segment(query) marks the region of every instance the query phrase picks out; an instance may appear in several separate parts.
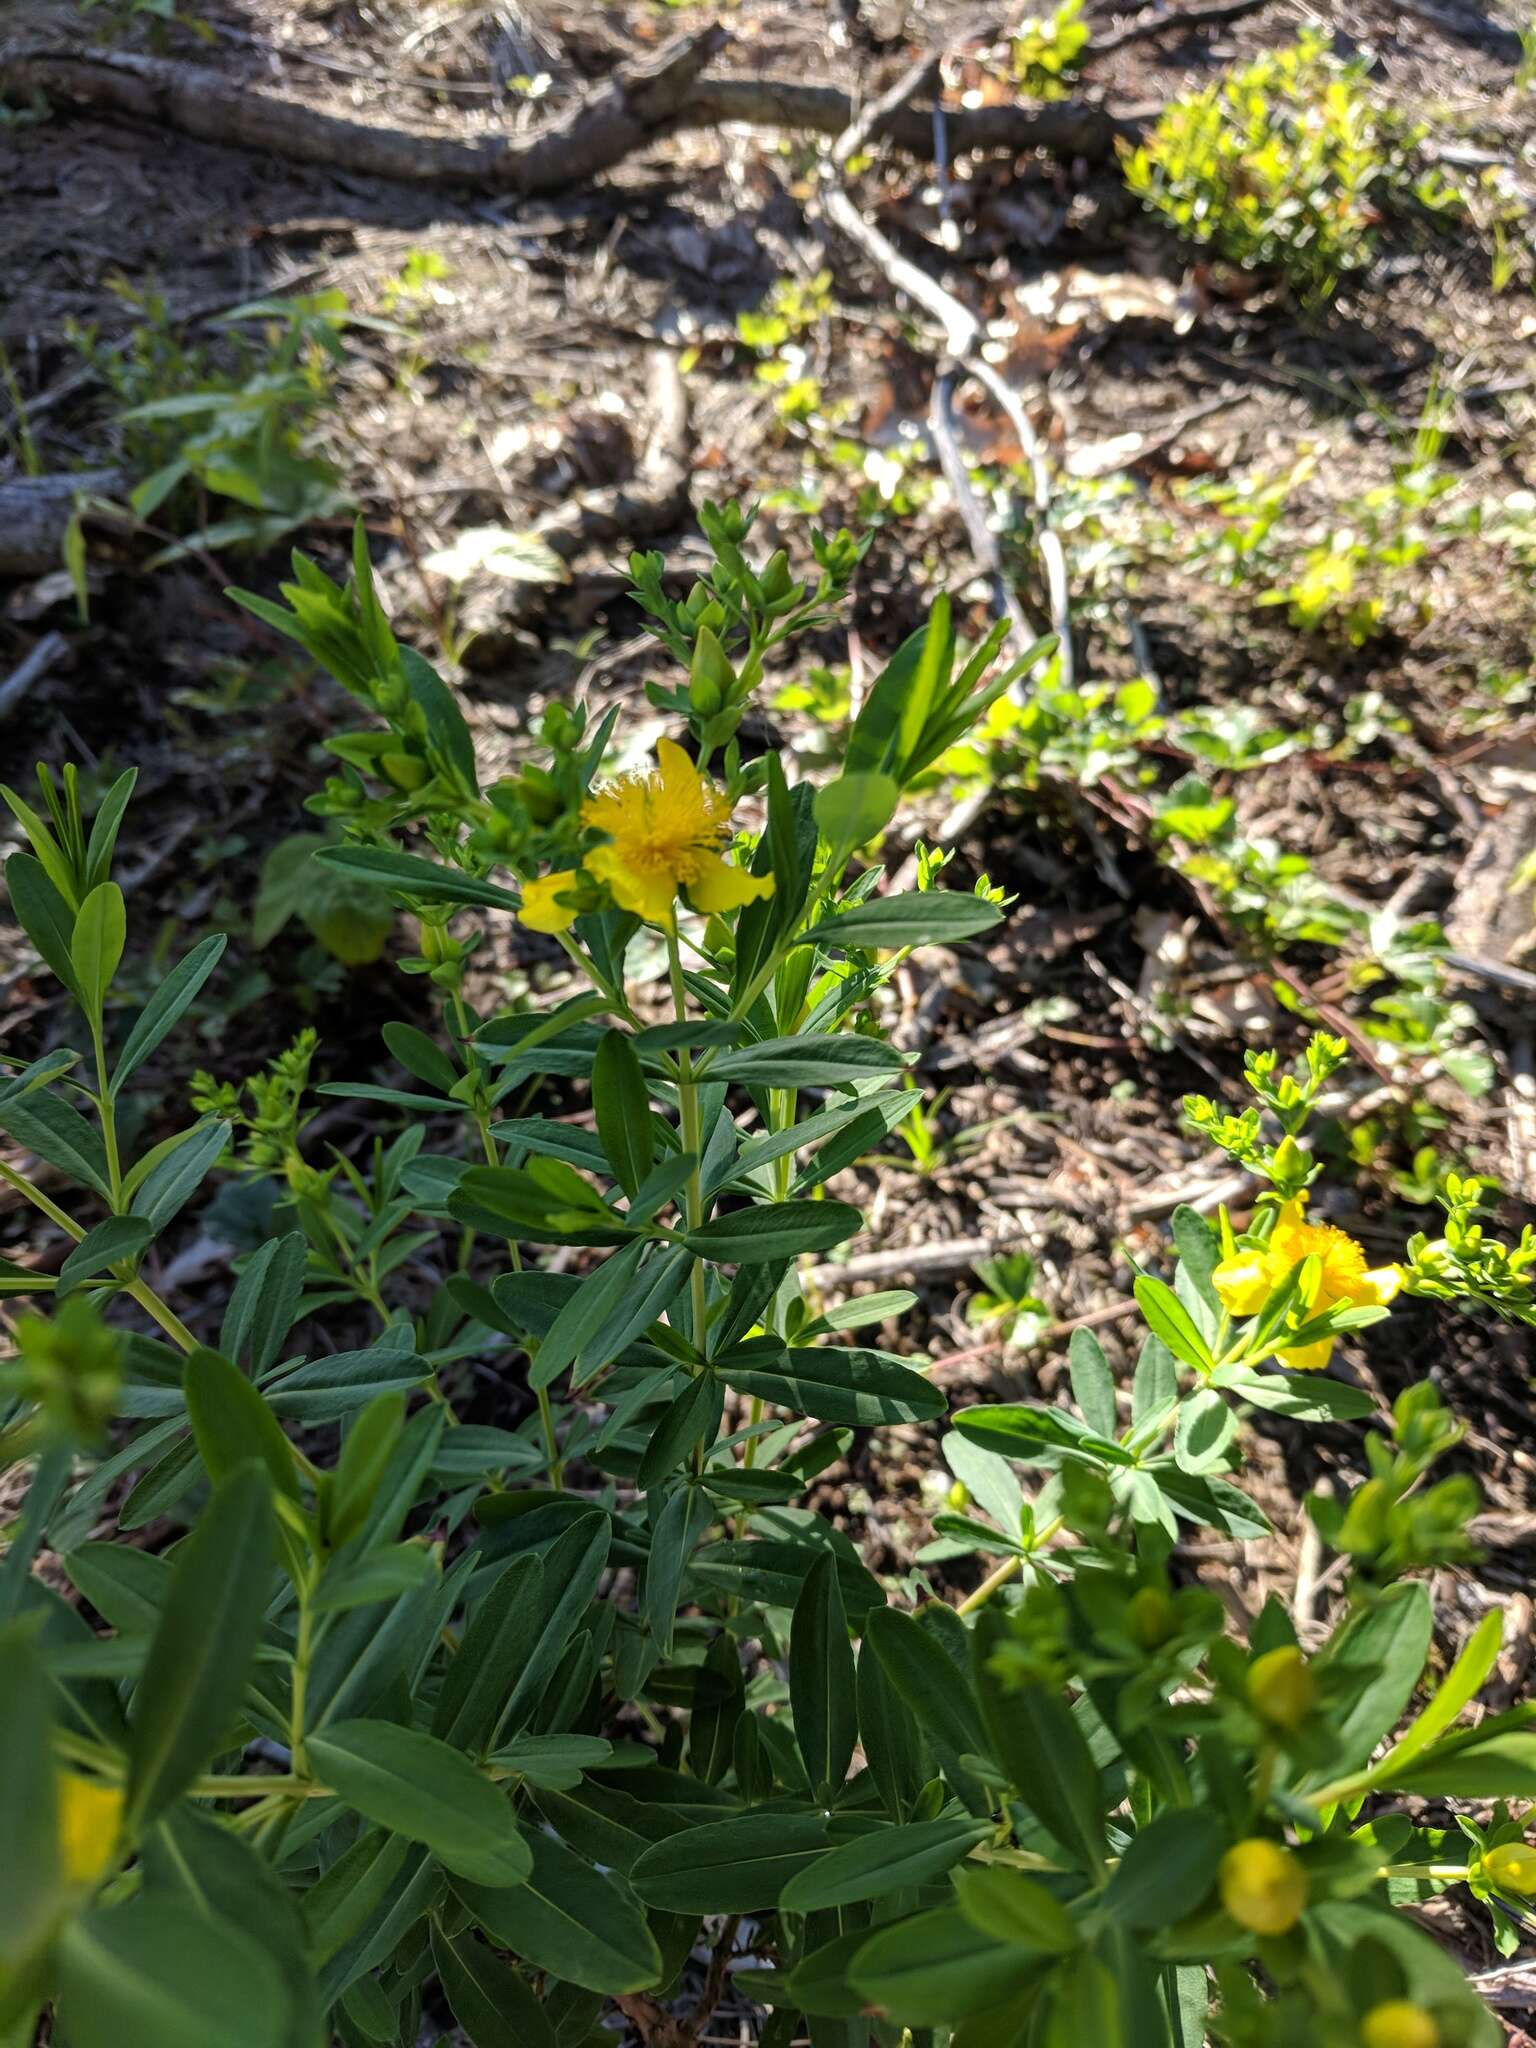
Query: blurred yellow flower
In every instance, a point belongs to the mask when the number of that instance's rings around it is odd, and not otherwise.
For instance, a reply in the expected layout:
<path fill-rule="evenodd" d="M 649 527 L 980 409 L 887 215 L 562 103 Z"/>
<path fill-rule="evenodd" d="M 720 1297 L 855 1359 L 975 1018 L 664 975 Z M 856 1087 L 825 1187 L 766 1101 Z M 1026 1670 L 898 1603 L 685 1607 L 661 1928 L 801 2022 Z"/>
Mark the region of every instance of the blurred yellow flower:
<path fill-rule="evenodd" d="M 694 908 L 705 913 L 723 912 L 773 893 L 773 878 L 752 876 L 723 859 L 718 850 L 729 832 L 730 810 L 724 795 L 702 776 L 682 748 L 664 738 L 658 745 L 658 769 L 648 774 L 628 776 L 589 797 L 582 809 L 583 822 L 607 836 L 585 861 L 586 871 L 609 887 L 618 905 L 657 925 L 672 925 L 676 897 L 683 891 Z"/>
<path fill-rule="evenodd" d="M 1250 1932 L 1276 1937 L 1289 1931 L 1300 1918 L 1306 1904 L 1308 1889 L 1306 1872 L 1297 1858 L 1286 1848 L 1266 1838 L 1253 1837 L 1240 1842 L 1225 1854 L 1219 1867 L 1218 1887 L 1222 1905 L 1233 1920 Z"/>
<path fill-rule="evenodd" d="M 1396 1264 L 1368 1270 L 1363 1248 L 1345 1232 L 1332 1225 L 1306 1221 L 1303 1211 L 1304 1196 L 1284 1203 L 1269 1241 L 1261 1247 L 1239 1250 L 1216 1266 L 1211 1278 L 1224 1307 L 1236 1318 L 1257 1314 L 1295 1266 L 1314 1258 L 1318 1261 L 1315 1280 L 1305 1285 L 1300 1303 L 1308 1319 L 1341 1304 L 1389 1304 L 1402 1285 L 1403 1273 Z M 1283 1333 L 1275 1353 L 1294 1370 L 1322 1370 L 1329 1361 L 1335 1341 L 1330 1337 L 1302 1347 L 1285 1347 Z"/>
<path fill-rule="evenodd" d="M 1442 2038 L 1438 2024 L 1431 2012 L 1407 1999 L 1391 1999 L 1373 2006 L 1362 2021 L 1360 2035 L 1363 2048 L 1439 2048 Z"/>
<path fill-rule="evenodd" d="M 1519 1897 L 1536 1897 L 1536 1849 L 1523 1842 L 1509 1842 L 1491 1849 L 1482 1859 L 1482 1872 L 1487 1881 L 1500 1890 Z"/>
<path fill-rule="evenodd" d="M 91 1886 L 101 1877 L 112 1860 L 119 1833 L 124 1797 L 122 1788 L 70 1772 L 60 1772 L 58 1782 L 58 1827 L 60 1862 L 66 1882 L 74 1886 Z"/>
<path fill-rule="evenodd" d="M 517 913 L 518 921 L 530 929 L 551 934 L 557 934 L 567 930 L 579 913 L 574 904 L 566 904 L 558 899 L 573 894 L 580 879 L 580 870 L 569 869 L 552 872 L 544 877 L 523 884 L 522 907 Z"/>

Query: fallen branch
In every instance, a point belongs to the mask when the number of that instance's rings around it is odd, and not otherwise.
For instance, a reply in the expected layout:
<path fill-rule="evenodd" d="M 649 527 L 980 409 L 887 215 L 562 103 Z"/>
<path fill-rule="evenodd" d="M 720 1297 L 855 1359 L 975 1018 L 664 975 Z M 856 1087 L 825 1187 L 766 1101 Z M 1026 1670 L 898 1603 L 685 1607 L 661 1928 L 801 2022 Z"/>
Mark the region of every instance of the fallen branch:
<path fill-rule="evenodd" d="M 38 640 L 28 654 L 9 675 L 0 680 L 0 720 L 4 719 L 24 698 L 31 688 L 69 653 L 69 646 L 63 635 L 56 631 L 49 631 Z"/>
<path fill-rule="evenodd" d="M 211 69 L 135 52 L 13 50 L 0 56 L 0 96 L 27 98 L 39 92 L 48 100 L 115 113 L 204 141 L 259 149 L 296 161 L 414 184 L 459 184 L 528 195 L 580 185 L 670 133 L 701 72 L 724 41 L 724 31 L 712 28 L 674 39 L 644 63 L 623 66 L 601 87 L 528 136 L 494 136 L 467 141 L 367 123 L 323 112 L 248 81 L 233 80 Z"/>
<path fill-rule="evenodd" d="M 675 39 L 645 63 L 622 67 L 604 86 L 531 134 L 466 140 L 332 115 L 253 81 L 233 79 L 210 68 L 134 52 L 12 47 L 0 50 L 0 99 L 23 104 L 39 93 L 50 102 L 141 121 L 206 142 L 259 150 L 285 159 L 414 185 L 457 186 L 528 196 L 578 185 L 680 131 L 740 123 L 839 136 L 856 114 L 850 95 L 831 83 L 702 74 L 724 38 L 715 28 Z M 1100 162 L 1142 131 L 1140 115 L 1117 116 L 1084 101 L 1033 107 L 1010 105 L 952 110 L 945 115 L 949 144 L 956 153 L 1045 151 Z M 924 159 L 931 153 L 931 111 L 907 105 L 891 109 L 874 130 L 879 140 Z"/>
<path fill-rule="evenodd" d="M 122 490 L 122 480 L 116 471 L 98 471 L 19 478 L 0 485 L 0 575 L 26 575 L 46 572 L 61 567 L 65 534 L 79 502 L 84 497 L 109 497 Z"/>

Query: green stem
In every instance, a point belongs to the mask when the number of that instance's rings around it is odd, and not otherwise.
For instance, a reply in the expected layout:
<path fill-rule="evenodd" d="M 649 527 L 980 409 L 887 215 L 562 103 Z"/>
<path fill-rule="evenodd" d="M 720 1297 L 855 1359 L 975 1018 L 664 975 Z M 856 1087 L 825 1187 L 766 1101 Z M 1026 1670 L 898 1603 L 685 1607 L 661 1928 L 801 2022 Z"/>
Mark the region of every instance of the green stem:
<path fill-rule="evenodd" d="M 14 1188 L 75 1241 L 80 1243 L 86 1235 L 86 1230 L 56 1204 L 33 1182 L 18 1171 L 0 1162 L 0 1179 Z"/>
<path fill-rule="evenodd" d="M 296 1776 L 306 1776 L 304 1749 L 309 1668 L 313 1647 L 312 1581 L 307 1578 L 297 1586 L 299 1614 L 292 1670 L 289 1746 Z"/>
<path fill-rule="evenodd" d="M 107 1161 L 112 1211 L 116 1214 L 121 1196 L 122 1178 L 115 1120 L 115 1105 L 109 1088 L 102 1028 L 99 1018 L 92 1018 L 90 1024 L 98 1087 L 95 1103 L 100 1120 Z"/>
<path fill-rule="evenodd" d="M 182 1350 L 190 1353 L 197 1345 L 197 1338 L 145 1281 L 135 1279 L 123 1289 L 133 1300 L 137 1302 Z"/>
<path fill-rule="evenodd" d="M 1023 1557 L 1011 1557 L 1006 1559 L 970 1594 L 957 1605 L 955 1611 L 960 1617 L 972 1613 L 988 1602 L 994 1593 L 1018 1576 L 1024 1562 Z"/>

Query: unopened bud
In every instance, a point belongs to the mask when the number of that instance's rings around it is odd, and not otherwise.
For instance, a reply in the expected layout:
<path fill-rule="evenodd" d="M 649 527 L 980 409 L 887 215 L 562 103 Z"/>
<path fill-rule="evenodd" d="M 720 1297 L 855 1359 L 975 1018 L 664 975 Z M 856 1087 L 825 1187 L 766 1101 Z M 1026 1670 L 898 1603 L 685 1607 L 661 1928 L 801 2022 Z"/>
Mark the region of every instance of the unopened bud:
<path fill-rule="evenodd" d="M 1392 1999 L 1377 2004 L 1366 2014 L 1360 2029 L 1362 2048 L 1440 2048 L 1441 2034 L 1435 2018 L 1429 2011 L 1407 1999 Z"/>
<path fill-rule="evenodd" d="M 1308 1885 L 1305 1870 L 1291 1851 L 1267 1838 L 1253 1837 L 1238 1843 L 1222 1857 L 1217 1883 L 1222 1905 L 1233 1920 L 1253 1933 L 1273 1937 L 1288 1933 L 1299 1920 L 1307 1902 Z"/>
<path fill-rule="evenodd" d="M 1174 1602 L 1162 1587 L 1142 1586 L 1128 1602 L 1126 1618 L 1133 1640 L 1143 1649 L 1154 1650 L 1169 1639 L 1175 1624 Z"/>
<path fill-rule="evenodd" d="M 1249 1668 L 1246 1685 L 1249 1703 L 1260 1718 L 1271 1726 L 1285 1732 L 1295 1732 L 1313 1712 L 1317 1697 L 1317 1682 L 1300 1650 L 1293 1645 L 1284 1645 L 1259 1656 Z"/>
<path fill-rule="evenodd" d="M 1482 1859 L 1482 1871 L 1488 1882 L 1497 1889 L 1521 1897 L 1536 1897 L 1536 1849 L 1522 1842 L 1510 1842 L 1494 1847 Z"/>

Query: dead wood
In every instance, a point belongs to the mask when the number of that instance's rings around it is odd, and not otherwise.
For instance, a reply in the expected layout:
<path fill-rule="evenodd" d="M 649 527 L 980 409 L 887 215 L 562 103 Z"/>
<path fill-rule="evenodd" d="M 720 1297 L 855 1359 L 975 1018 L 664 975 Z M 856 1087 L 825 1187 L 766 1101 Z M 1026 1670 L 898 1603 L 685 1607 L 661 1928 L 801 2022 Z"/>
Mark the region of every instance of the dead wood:
<path fill-rule="evenodd" d="M 716 27 L 675 39 L 643 63 L 623 66 L 602 87 L 529 135 L 497 135 L 465 140 L 334 115 L 251 81 L 238 81 L 207 67 L 136 52 L 14 47 L 0 50 L 0 98 L 24 103 L 39 93 L 51 103 L 125 117 L 205 142 L 249 148 L 347 173 L 424 186 L 460 186 L 526 197 L 578 186 L 678 131 L 737 123 L 841 135 L 857 115 L 851 95 L 830 83 L 767 78 L 701 75 L 725 38 Z M 944 115 L 949 145 L 955 153 L 1040 150 L 1098 161 L 1141 131 L 1137 116 L 1115 116 L 1097 105 L 1069 101 L 1036 108 L 1009 105 L 951 110 Z M 923 158 L 932 154 L 932 109 L 909 104 L 892 107 L 871 125 L 871 137 Z"/>
<path fill-rule="evenodd" d="M 61 567 L 64 537 L 79 500 L 84 497 L 109 497 L 122 490 L 122 480 L 116 471 L 100 470 L 90 472 L 24 477 L 0 484 L 0 575 L 27 575 L 41 573 Z"/>

